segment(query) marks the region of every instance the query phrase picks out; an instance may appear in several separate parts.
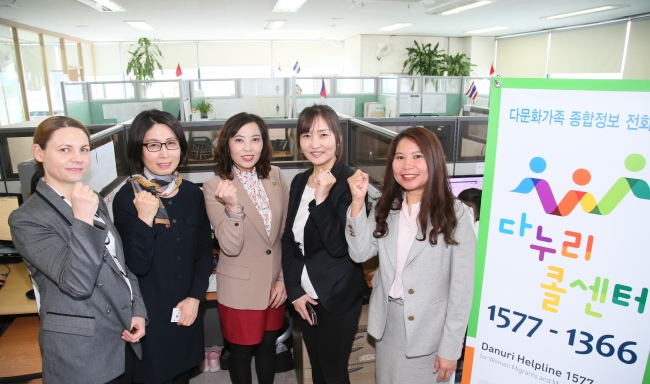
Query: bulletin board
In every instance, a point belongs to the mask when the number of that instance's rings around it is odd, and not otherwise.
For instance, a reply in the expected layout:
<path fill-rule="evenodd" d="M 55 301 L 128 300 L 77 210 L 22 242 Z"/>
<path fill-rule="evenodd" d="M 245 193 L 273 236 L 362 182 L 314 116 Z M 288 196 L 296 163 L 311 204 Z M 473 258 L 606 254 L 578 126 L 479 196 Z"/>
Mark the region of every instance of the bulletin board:
<path fill-rule="evenodd" d="M 492 83 L 483 198 L 477 256 L 475 294 L 468 332 L 462 383 L 585 383 L 650 383 L 649 351 L 650 347 L 650 307 L 647 303 L 650 284 L 649 272 L 650 168 L 650 81 L 525 79 L 497 78 Z"/>

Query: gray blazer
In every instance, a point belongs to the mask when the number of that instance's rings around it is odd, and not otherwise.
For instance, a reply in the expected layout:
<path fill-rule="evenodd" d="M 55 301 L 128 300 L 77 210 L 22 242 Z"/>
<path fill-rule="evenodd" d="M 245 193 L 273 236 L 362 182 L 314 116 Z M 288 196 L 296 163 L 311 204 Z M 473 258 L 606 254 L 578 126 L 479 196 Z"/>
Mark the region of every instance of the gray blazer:
<path fill-rule="evenodd" d="M 9 221 L 14 245 L 20 253 L 39 289 L 41 302 L 39 342 L 43 360 L 43 383 L 104 383 L 122 374 L 125 368 L 125 341 L 120 338 L 123 329 L 130 329 L 132 316 L 146 317 L 146 312 L 136 277 L 129 272 L 125 262 L 120 238 L 110 219 L 106 206 L 100 196 L 98 214 L 107 225 L 101 225 L 98 221 L 94 227 L 74 218 L 71 207 L 50 187 L 40 180 L 33 196 L 10 216 Z M 109 228 L 115 237 L 117 258 L 127 273 L 133 292 L 133 302 L 127 284 L 113 259 L 106 249 L 105 241 Z M 137 356 L 141 357 L 141 344 L 132 344 Z"/>
<path fill-rule="evenodd" d="M 456 201 L 455 206 L 458 223 L 453 237 L 460 244 L 447 246 L 442 235 L 438 236 L 438 244 L 433 246 L 427 241 L 414 241 L 405 265 L 402 276 L 404 292 L 404 321 L 406 329 L 406 357 L 415 357 L 427 355 L 435 352 L 444 359 L 457 360 L 460 356 L 472 303 L 475 261 L 476 241 L 471 218 L 462 207 L 462 203 Z M 357 262 L 363 262 L 378 254 L 379 259 L 379 268 L 372 280 L 373 290 L 370 300 L 368 332 L 377 339 L 381 339 L 386 328 L 392 325 L 386 323 L 388 298 L 390 289 L 395 277 L 399 223 L 399 211 L 394 210 L 389 213 L 387 220 L 389 231 L 385 237 L 376 239 L 372 234 L 376 226 L 374 208 L 367 218 L 364 213 L 353 219 L 348 216 L 346 226 L 346 237 L 350 250 L 350 257 Z"/>

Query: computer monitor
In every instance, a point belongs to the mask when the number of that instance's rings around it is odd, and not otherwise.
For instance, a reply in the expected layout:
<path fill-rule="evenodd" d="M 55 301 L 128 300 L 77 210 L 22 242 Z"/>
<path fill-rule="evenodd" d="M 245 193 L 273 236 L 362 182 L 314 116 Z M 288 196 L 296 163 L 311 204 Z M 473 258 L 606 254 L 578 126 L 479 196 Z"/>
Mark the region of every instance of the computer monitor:
<path fill-rule="evenodd" d="M 451 176 L 449 180 L 451 187 L 453 195 L 457 197 L 459 193 L 467 189 L 472 188 L 483 189 L 483 175 L 475 175 L 473 176 Z"/>
<path fill-rule="evenodd" d="M 11 235 L 10 228 L 8 223 L 9 215 L 22 204 L 22 195 L 13 193 L 0 193 L 0 241 L 8 242 L 12 241 Z"/>

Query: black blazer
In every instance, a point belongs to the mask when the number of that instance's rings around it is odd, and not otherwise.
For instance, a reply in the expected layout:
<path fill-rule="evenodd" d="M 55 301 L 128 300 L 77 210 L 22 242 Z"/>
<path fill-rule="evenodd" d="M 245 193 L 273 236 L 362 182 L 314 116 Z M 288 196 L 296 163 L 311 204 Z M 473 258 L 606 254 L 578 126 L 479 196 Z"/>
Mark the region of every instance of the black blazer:
<path fill-rule="evenodd" d="M 295 241 L 292 229 L 302 195 L 313 168 L 295 176 L 291 184 L 289 204 L 285 228 L 282 238 L 282 263 L 286 289 L 289 303 L 306 294 L 301 285 L 302 266 L 306 266 L 311 281 L 318 296 L 319 302 L 330 315 L 338 315 L 352 308 L 368 290 L 361 264 L 355 262 L 350 258 L 345 237 L 345 227 L 347 211 L 352 201 L 347 179 L 353 174 L 353 170 L 339 162 L 332 168 L 331 172 L 336 181 L 325 200 L 317 206 L 314 199 L 309 204 L 309 216 L 304 231 L 304 257 Z"/>

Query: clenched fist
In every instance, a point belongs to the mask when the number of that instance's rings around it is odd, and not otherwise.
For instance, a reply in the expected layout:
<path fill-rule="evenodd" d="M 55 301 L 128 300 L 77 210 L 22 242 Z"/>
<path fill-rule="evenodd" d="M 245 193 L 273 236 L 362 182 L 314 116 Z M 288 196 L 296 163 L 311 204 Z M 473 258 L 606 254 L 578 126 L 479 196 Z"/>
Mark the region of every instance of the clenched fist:
<path fill-rule="evenodd" d="M 238 210 L 238 200 L 237 191 L 235 187 L 230 180 L 224 180 L 220 182 L 215 191 L 215 196 L 218 200 L 223 201 L 227 208 L 231 213 L 236 213 Z"/>
<path fill-rule="evenodd" d="M 77 219 L 85 222 L 93 226 L 93 220 L 98 208 L 99 200 L 97 194 L 88 185 L 84 185 L 80 182 L 76 182 L 73 187 L 71 195 L 71 201 L 73 216 Z"/>

